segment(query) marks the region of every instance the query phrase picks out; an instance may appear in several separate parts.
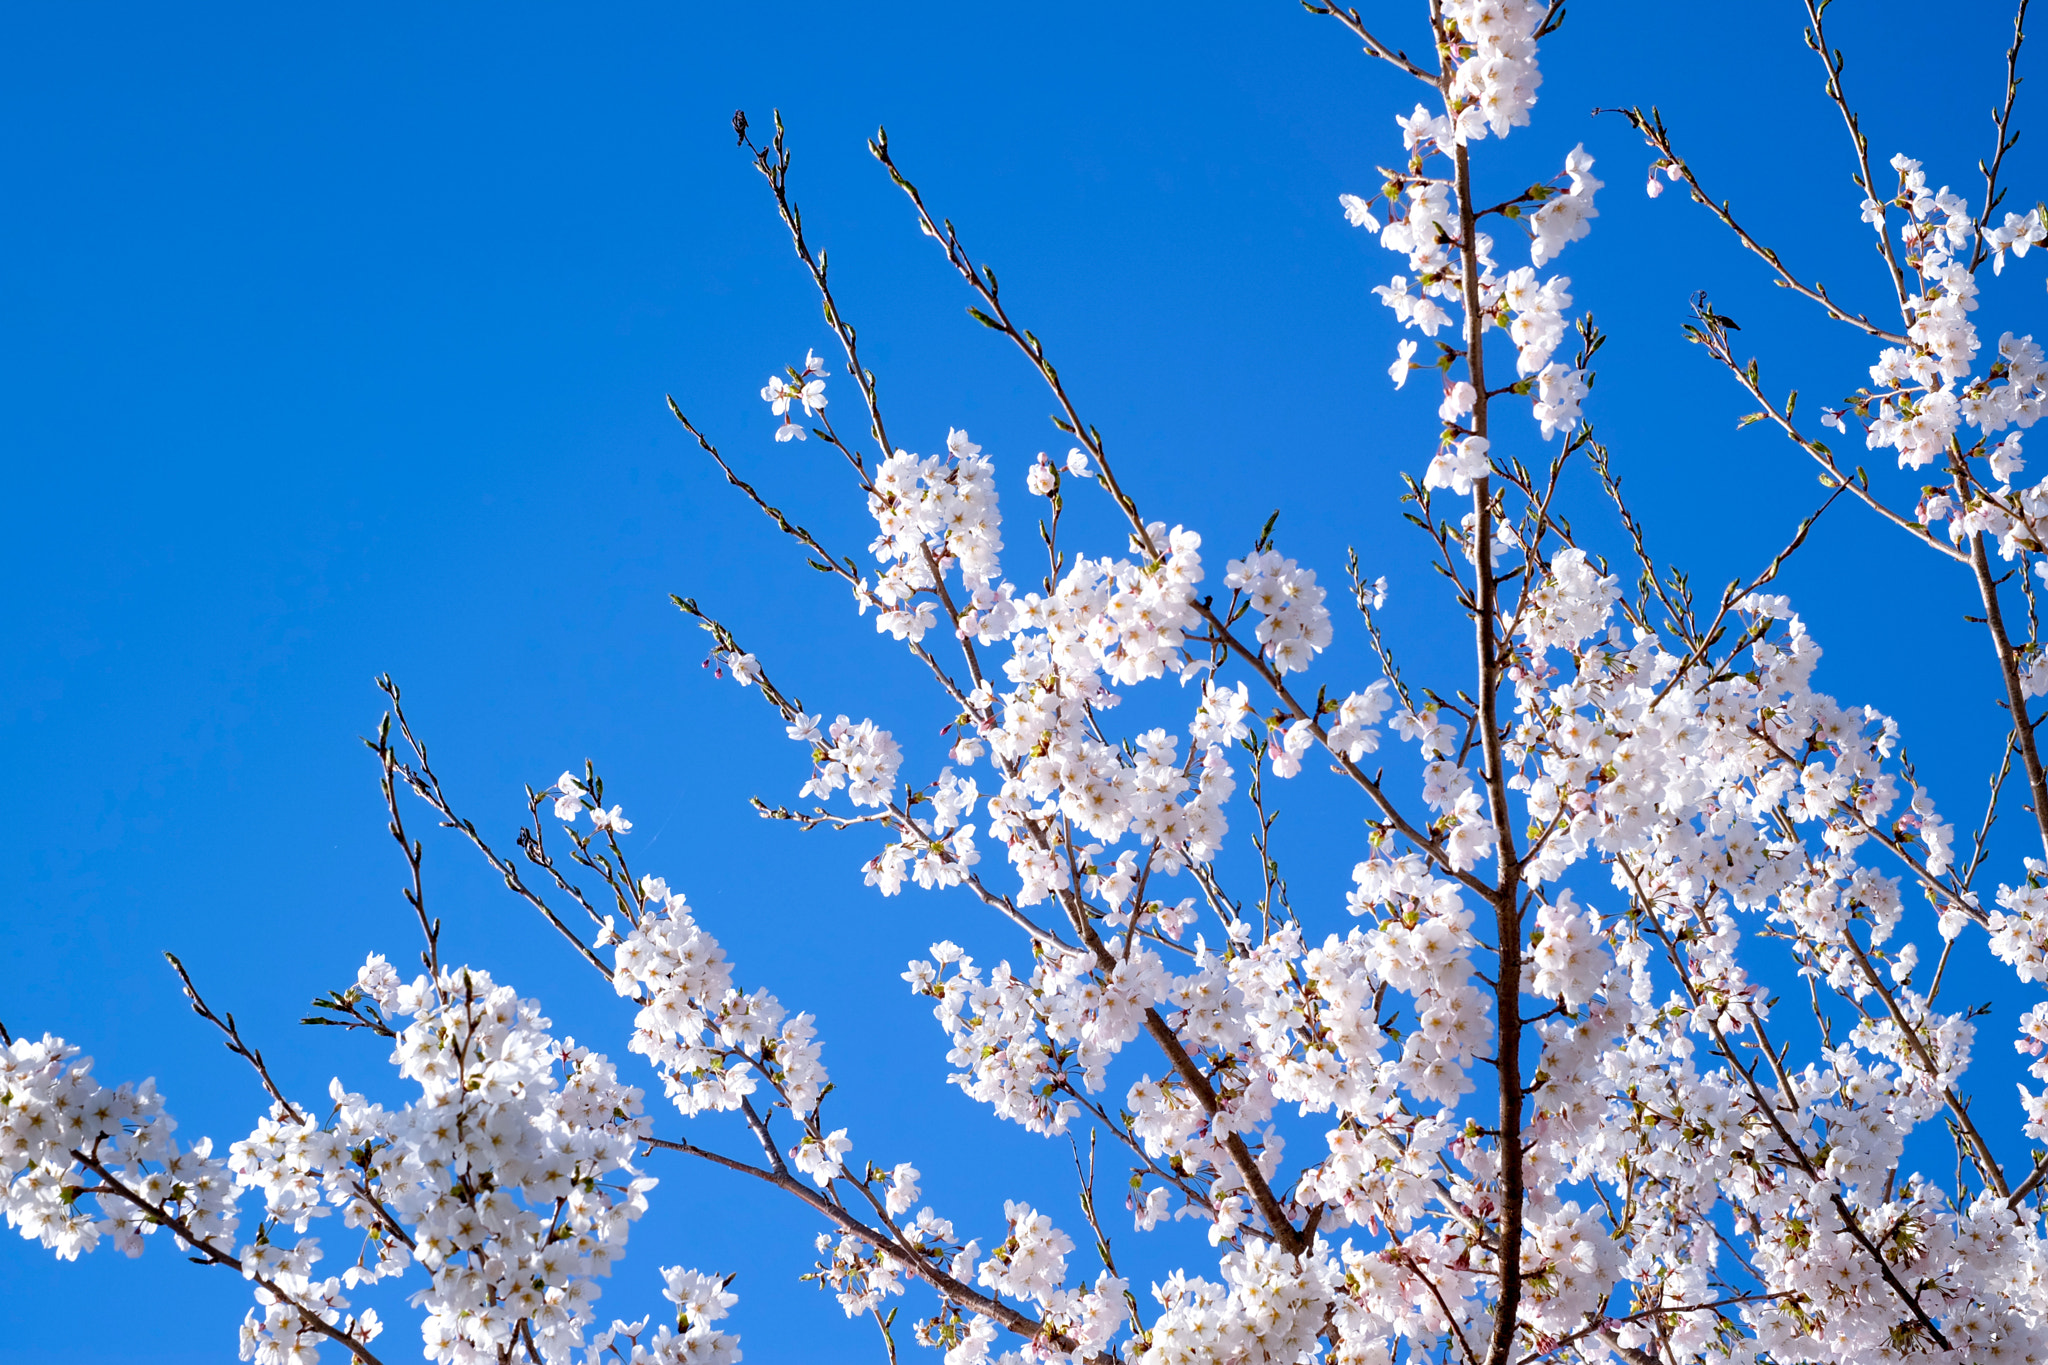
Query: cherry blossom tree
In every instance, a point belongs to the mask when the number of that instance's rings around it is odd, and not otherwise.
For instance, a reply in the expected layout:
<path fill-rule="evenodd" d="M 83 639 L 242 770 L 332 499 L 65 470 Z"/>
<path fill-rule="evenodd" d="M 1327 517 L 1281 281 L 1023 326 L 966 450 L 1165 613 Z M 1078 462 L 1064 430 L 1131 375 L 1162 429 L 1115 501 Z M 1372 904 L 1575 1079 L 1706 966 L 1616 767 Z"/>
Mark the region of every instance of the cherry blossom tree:
<path fill-rule="evenodd" d="M 721 1362 L 741 1358 L 726 1278 L 679 1265 L 624 1277 L 642 1318 L 600 1317 L 595 1302 L 657 1180 L 736 1180 L 816 1215 L 816 1252 L 791 1252 L 894 1361 L 912 1338 L 953 1365 L 1000 1361 L 1463 1363 L 2048 1359 L 2047 1096 L 2023 1086 L 2020 1132 L 1980 1122 L 1966 1078 L 1980 1017 L 2048 1079 L 2048 963 L 2048 783 L 2030 704 L 2048 689 L 2033 578 L 2048 575 L 2048 484 L 2023 481 L 2022 434 L 2048 406 L 2048 362 L 2030 336 L 1980 337 L 1970 315 L 2048 235 L 2048 211 L 2004 208 L 2026 6 L 2020 3 L 1981 188 L 1965 195 L 1904 153 L 1874 164 L 1818 0 L 1806 0 L 1806 39 L 1844 126 L 1887 307 L 1861 311 L 1747 229 L 1656 110 L 1617 110 L 1649 146 L 1649 195 L 1679 186 L 1826 325 L 1868 337 L 1870 385 L 1820 408 L 1818 424 L 1911 472 L 1865 471 L 1779 398 L 1704 293 L 1687 333 L 1817 470 L 1827 498 L 1752 575 L 1706 596 L 1652 552 L 1586 411 L 1603 336 L 1553 266 L 1589 234 L 1602 184 L 1581 145 L 1553 178 L 1494 201 L 1474 188 L 1491 145 L 1530 126 L 1560 3 L 1433 0 L 1409 19 L 1428 44 L 1414 57 L 1353 10 L 1308 1 L 1408 102 L 1377 193 L 1336 195 L 1335 209 L 1402 261 L 1374 290 L 1401 330 L 1384 403 L 1437 402 L 1442 433 L 1402 492 L 1421 552 L 1396 588 L 1471 634 L 1469 670 L 1439 681 L 1404 673 L 1380 631 L 1391 588 L 1352 560 L 1338 599 L 1273 533 L 1219 551 L 1172 515 L 1171 493 L 1126 482 L 1040 339 L 878 134 L 869 148 L 987 327 L 1045 384 L 1067 453 L 1004 464 L 959 429 L 930 455 L 902 448 L 793 194 L 786 131 L 733 123 L 822 302 L 830 343 L 766 382 L 779 448 L 831 461 L 875 524 L 866 551 L 841 555 L 783 513 L 704 428 L 670 406 L 735 491 L 929 676 L 886 717 L 814 714 L 699 600 L 675 602 L 711 635 L 710 657 L 807 755 L 762 817 L 862 840 L 865 884 L 882 897 L 946 891 L 985 910 L 972 944 L 934 943 L 901 976 L 929 1005 L 954 1085 L 1067 1163 L 1082 1137 L 1129 1169 L 1122 1209 L 1080 1169 L 1079 1220 L 1014 1199 L 985 1227 L 925 1201 L 920 1169 L 947 1154 L 873 1151 L 836 1114 L 816 1020 L 767 990 L 774 963 L 730 963 L 673 869 L 635 867 L 631 821 L 591 764 L 536 789 L 508 852 L 455 808 L 390 678 L 374 751 L 421 938 L 418 971 L 377 953 L 310 1020 L 357 1032 L 399 1083 L 293 1096 L 174 958 L 187 998 L 270 1096 L 245 1138 L 183 1140 L 151 1082 L 105 1087 L 72 1041 L 15 1036 L 0 1053 L 0 1167 L 9 1226 L 63 1258 L 163 1241 L 251 1283 L 243 1360 L 410 1359 L 348 1295 L 388 1280 L 408 1287 L 430 1361 Z M 1905 760 L 1894 721 L 1819 691 L 1821 648 L 1774 580 L 1835 502 L 1861 505 L 1903 551 L 1951 562 L 2012 725 L 1981 819 L 1959 826 Z M 420 810 L 473 849 L 622 1003 L 603 1052 L 556 1036 L 538 1001 L 449 956 L 421 888 Z M 1281 788 L 1312 765 L 1336 773 L 1364 818 L 1347 905 L 1294 906 L 1269 840 Z M 1943 1002 L 1951 952 L 1974 935 L 2020 982 L 1988 1013 Z M 1343 618 L 1373 646 L 1377 677 L 1315 677 Z M 1075 547 L 1062 515 L 1082 498 L 1113 510 L 1120 540 Z M 1566 512 L 1584 498 L 1612 504 L 1624 544 L 1585 545 Z M 894 733 L 937 723 L 949 738 L 939 771 L 914 771 Z M 1205 1229 L 1212 1257 L 1187 1265 L 1146 1234 L 1183 1220 Z M 1990 838 L 2000 817 L 2040 835 L 2044 855 L 2005 867 Z M 1037 536 L 1005 535 L 1001 493 L 1028 498 Z M 1126 702 L 1173 723 L 1118 726 Z"/>

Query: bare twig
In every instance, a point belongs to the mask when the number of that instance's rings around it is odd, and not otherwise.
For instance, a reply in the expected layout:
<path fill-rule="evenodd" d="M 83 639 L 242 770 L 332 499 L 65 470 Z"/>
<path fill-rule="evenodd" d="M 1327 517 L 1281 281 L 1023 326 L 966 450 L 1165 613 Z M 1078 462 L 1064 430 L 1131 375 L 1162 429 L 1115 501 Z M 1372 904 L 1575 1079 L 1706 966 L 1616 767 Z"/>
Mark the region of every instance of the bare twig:
<path fill-rule="evenodd" d="M 1896 257 L 1889 231 L 1888 208 L 1892 196 L 1878 194 L 1870 165 L 1868 140 L 1861 130 L 1858 117 L 1850 107 L 1841 79 L 1845 64 L 1841 50 L 1829 48 L 1822 19 L 1828 0 L 1803 0 L 1810 25 L 1804 35 L 1807 45 L 1820 59 L 1827 74 L 1824 89 L 1843 119 L 1855 152 L 1858 182 L 1867 198 L 1878 206 L 1878 218 L 1874 225 L 1877 248 L 1888 270 L 1903 322 L 1910 325 L 1912 318 L 1903 270 Z"/>
<path fill-rule="evenodd" d="M 1993 115 L 1996 132 L 1994 152 L 1989 163 L 1979 163 L 1985 182 L 1985 198 L 1978 220 L 1975 246 L 1970 264 L 1971 272 L 1977 271 L 1991 250 L 1986 235 L 1991 215 L 2003 199 L 2005 191 L 1999 183 L 2004 157 L 2018 141 L 2018 134 L 2009 130 L 2021 80 L 2017 73 L 2017 64 L 2024 39 L 2024 24 L 2030 0 L 2019 0 L 2013 23 L 2013 39 L 2007 53 L 2005 90 L 2002 105 Z"/>
<path fill-rule="evenodd" d="M 392 714 L 417 763 L 393 762 L 391 771 L 441 816 L 443 827 L 454 829 L 466 836 L 513 892 L 529 903 L 563 936 L 594 969 L 610 980 L 612 972 L 594 950 L 579 937 L 542 898 L 525 884 L 514 864 L 500 856 L 479 833 L 473 823 L 455 814 L 427 757 L 423 744 L 416 737 L 402 708 L 400 689 L 387 673 L 376 680 L 390 701 Z"/>
<path fill-rule="evenodd" d="M 649 1147 L 696 1156 L 722 1168 L 760 1180 L 802 1201 L 841 1231 L 873 1246 L 897 1248 L 892 1254 L 910 1274 L 926 1282 L 943 1297 L 967 1309 L 984 1314 L 1017 1335 L 1034 1340 L 1043 1339 L 1056 1348 L 1072 1349 L 1072 1342 L 1034 1318 L 958 1280 L 924 1256 L 905 1247 L 900 1238 L 862 1222 L 838 1203 L 788 1172 L 770 1146 L 770 1155 L 776 1158 L 772 1168 L 758 1167 L 688 1142 L 650 1137 L 642 1140 Z M 1112 1357 L 1100 1353 L 1086 1358 L 1094 1365 L 1113 1365 Z"/>
<path fill-rule="evenodd" d="M 1689 163 L 1674 150 L 1668 130 L 1656 108 L 1646 114 L 1638 107 L 1598 111 L 1622 114 L 1660 157 L 1659 165 L 1675 170 L 1686 185 L 1694 201 L 1704 206 L 1733 233 L 1741 244 L 1771 267 L 1780 285 L 1821 305 L 1830 317 L 1876 337 L 1902 345 L 1908 340 L 1903 334 L 1876 325 L 1863 313 L 1850 313 L 1834 302 L 1824 284 L 1803 282 L 1782 264 L 1777 252 L 1756 240 L 1735 218 L 1727 200 L 1715 201 L 1700 183 Z"/>
<path fill-rule="evenodd" d="M 305 1123 L 304 1116 L 283 1093 L 271 1075 L 259 1050 L 244 1042 L 240 1035 L 232 1013 L 218 1014 L 204 1000 L 178 956 L 166 951 L 163 955 L 173 968 L 195 1013 L 212 1024 L 222 1033 L 225 1045 L 229 1051 L 247 1061 L 257 1074 L 266 1092 L 286 1116 L 296 1123 Z"/>
<path fill-rule="evenodd" d="M 1426 70 L 1409 59 L 1407 55 L 1379 39 L 1367 29 L 1357 9 L 1339 7 L 1333 3 L 1319 3 L 1315 0 L 1302 0 L 1303 8 L 1311 14 L 1330 17 L 1336 20 L 1363 42 L 1369 54 L 1434 87 L 1441 83 L 1440 73 Z M 1561 2 L 1553 7 L 1553 12 L 1562 11 Z"/>

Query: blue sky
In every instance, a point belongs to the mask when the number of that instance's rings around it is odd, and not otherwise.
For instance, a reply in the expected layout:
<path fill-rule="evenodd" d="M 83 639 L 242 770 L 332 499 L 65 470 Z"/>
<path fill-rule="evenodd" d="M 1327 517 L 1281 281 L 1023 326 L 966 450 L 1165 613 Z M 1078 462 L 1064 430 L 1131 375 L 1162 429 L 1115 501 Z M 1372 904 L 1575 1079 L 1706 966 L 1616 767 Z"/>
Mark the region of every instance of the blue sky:
<path fill-rule="evenodd" d="M 1014 554 L 1027 538 L 1022 470 L 1038 449 L 1064 450 L 1032 375 L 961 312 L 966 300 L 862 146 L 875 124 L 1045 341 L 1150 513 L 1202 529 L 1219 566 L 1280 505 L 1280 546 L 1339 582 L 1345 545 L 1396 582 L 1388 625 L 1412 669 L 1454 686 L 1469 627 L 1444 613 L 1397 518 L 1395 472 L 1425 463 L 1434 401 L 1387 386 L 1395 324 L 1366 291 L 1401 265 L 1341 220 L 1339 191 L 1372 192 L 1415 96 L 1332 26 L 1289 5 L 981 7 L 901 3 L 792 13 L 691 6 L 533 7 L 17 6 L 0 41 L 0 394 L 8 511 L 0 608 L 0 741 L 14 769 L 14 831 L 0 851 L 0 1021 L 86 1044 L 107 1079 L 156 1075 L 188 1132 L 245 1133 L 260 1095 L 181 1005 L 158 951 L 174 949 L 306 1094 L 383 1071 L 382 1056 L 291 1022 L 371 951 L 414 951 L 364 735 L 381 712 L 372 676 L 394 672 L 464 812 L 509 842 L 522 788 L 593 757 L 634 819 L 639 859 L 690 893 L 750 982 L 815 1013 L 863 1151 L 914 1153 L 931 1194 L 964 1223 L 997 1219 L 1003 1195 L 1032 1193 L 1075 1220 L 1053 1153 L 944 1089 L 941 1035 L 894 975 L 934 937 L 957 937 L 990 962 L 1019 948 L 964 901 L 862 891 L 863 846 L 761 825 L 744 797 L 794 800 L 803 760 L 756 703 L 700 669 L 705 639 L 666 603 L 678 591 L 722 615 L 812 708 L 896 719 L 917 765 L 938 757 L 906 666 L 739 503 L 665 412 L 670 392 L 770 494 L 837 546 L 866 543 L 860 504 L 816 447 L 774 446 L 760 382 L 828 337 L 758 178 L 731 145 L 730 112 L 783 109 L 798 156 L 793 185 L 879 372 L 897 439 L 931 450 L 962 425 L 1000 462 Z M 1677 337 L 1689 291 L 1707 287 L 1762 357 L 1769 386 L 1831 397 L 1862 382 L 1866 347 L 1819 326 L 1675 196 L 1644 198 L 1640 143 L 1600 106 L 1657 101 L 1696 166 L 1785 254 L 1867 308 L 1883 302 L 1840 138 L 1788 4 L 1651 7 L 1581 0 L 1546 52 L 1536 125 L 1482 149 L 1482 177 L 1507 192 L 1548 174 L 1583 140 L 1608 183 L 1593 233 L 1557 263 L 1612 336 L 1589 408 L 1664 552 L 1711 585 L 1753 571 L 1822 494 L 1809 469 L 1762 428 L 1736 433 L 1740 394 Z M 1966 821 L 2000 741 L 1987 645 L 1961 623 L 1969 584 L 1843 506 L 1785 579 L 1828 651 L 1822 685 L 1900 716 L 1922 769 Z M 606 1307 L 638 1316 L 663 1262 L 739 1271 L 737 1323 L 751 1361 L 875 1359 L 879 1345 L 794 1274 L 807 1265 L 811 1221 L 740 1185 L 674 1165 Z M 156 1246 L 137 1264 L 103 1253 L 72 1267 L 12 1238 L 0 1243 L 0 1363 L 132 1359 L 95 1314 L 157 1324 L 163 1362 L 223 1359 L 246 1289 Z M 1896 34 L 1906 6 L 1867 3 L 1839 19 L 1852 92 L 1929 88 L 1864 102 L 1875 151 L 1907 150 L 1974 198 L 2008 21 L 1986 5 L 1947 14 L 1944 41 L 1970 57 L 1932 76 Z M 428 839 L 427 887 L 447 948 L 540 996 L 563 1031 L 623 1054 L 623 1019 L 461 847 Z M 1336 929 L 1361 810 L 1307 782 L 1291 850 L 1298 903 Z M 2028 330 L 2041 298 L 2039 255 L 2008 272 L 1981 325 Z M 2012 160 L 2017 205 L 2037 197 L 2042 165 L 2026 141 Z M 1329 676 L 1370 676 L 1343 618 Z M 1981 1084 L 2010 1093 L 2001 1033 L 1989 1034 Z"/>

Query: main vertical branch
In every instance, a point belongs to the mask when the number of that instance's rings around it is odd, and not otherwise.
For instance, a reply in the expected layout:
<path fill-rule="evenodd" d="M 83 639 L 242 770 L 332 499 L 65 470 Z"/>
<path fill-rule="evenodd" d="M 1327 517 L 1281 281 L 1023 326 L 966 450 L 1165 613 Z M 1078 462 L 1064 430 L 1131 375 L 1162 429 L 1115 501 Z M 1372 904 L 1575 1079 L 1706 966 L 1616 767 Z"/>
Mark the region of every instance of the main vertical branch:
<path fill-rule="evenodd" d="M 1493 896 L 1498 950 L 1496 1005 L 1499 1034 L 1497 1058 L 1501 1176 L 1499 1249 L 1499 1301 L 1485 1365 L 1504 1365 L 1512 1359 L 1521 1283 L 1520 1251 L 1525 1196 L 1521 1130 L 1524 1097 L 1519 1064 L 1521 948 L 1518 862 L 1508 800 L 1498 710 L 1502 642 L 1498 638 L 1498 583 L 1493 557 L 1491 477 L 1480 477 L 1473 486 L 1473 552 L 1477 567 L 1478 609 L 1475 615 L 1479 727 L 1490 816 L 1495 832 L 1499 873 Z M 1466 361 L 1475 396 L 1473 433 L 1488 440 L 1488 400 L 1483 351 L 1484 324 L 1468 147 L 1461 142 L 1455 148 L 1455 171 L 1466 322 Z"/>
<path fill-rule="evenodd" d="M 1985 611 L 1985 621 L 1999 664 L 2016 739 L 2029 785 L 2033 813 L 2043 841 L 2044 853 L 2048 853 L 2048 772 L 2044 770 L 2023 686 L 2018 655 L 2013 647 L 2003 618 L 1997 583 L 1989 563 L 1985 534 L 1979 531 L 1970 537 L 1971 562 Z"/>

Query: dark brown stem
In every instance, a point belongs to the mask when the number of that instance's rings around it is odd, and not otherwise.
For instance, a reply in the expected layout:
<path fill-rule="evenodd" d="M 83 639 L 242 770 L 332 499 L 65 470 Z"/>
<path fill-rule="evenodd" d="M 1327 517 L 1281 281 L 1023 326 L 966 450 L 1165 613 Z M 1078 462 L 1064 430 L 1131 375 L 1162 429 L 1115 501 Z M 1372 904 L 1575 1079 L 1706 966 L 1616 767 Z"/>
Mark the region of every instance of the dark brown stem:
<path fill-rule="evenodd" d="M 1990 567 L 1984 532 L 1978 532 L 1970 538 L 1970 559 L 1985 612 L 1985 621 L 2000 667 L 2012 723 L 2032 799 L 2032 810 L 2043 841 L 2044 851 L 2048 851 L 2048 771 L 2044 771 L 2021 680 L 2018 657 L 2006 629 L 1996 583 Z"/>
<path fill-rule="evenodd" d="M 420 842 L 408 839 L 396 793 L 396 755 L 390 743 L 391 714 L 387 713 L 380 722 L 377 740 L 373 748 L 379 757 L 382 769 L 381 786 L 388 812 L 388 829 L 399 845 L 408 865 L 411 883 L 404 891 L 405 898 L 417 917 L 426 945 L 420 959 L 445 1004 L 446 995 L 442 985 L 438 949 L 439 921 L 430 919 L 425 911 L 422 869 L 423 847 Z M 397 688 L 394 682 L 390 690 L 395 703 Z"/>
<path fill-rule="evenodd" d="M 1498 963 L 1496 982 L 1498 1117 L 1501 1173 L 1499 1283 L 1494 1326 L 1485 1365 L 1507 1365 L 1512 1360 L 1522 1282 L 1520 1254 L 1526 1193 L 1521 1139 L 1524 1099 L 1520 1060 L 1521 915 L 1518 892 L 1519 870 L 1497 704 L 1502 680 L 1497 623 L 1499 585 L 1492 556 L 1493 528 L 1492 480 L 1483 476 L 1473 484 L 1473 549 L 1477 572 L 1475 625 L 1478 725 L 1489 806 L 1497 847 L 1498 883 L 1489 896 L 1495 911 Z M 1466 361 L 1476 400 L 1471 424 L 1475 438 L 1487 437 L 1489 400 L 1485 380 L 1483 342 L 1485 319 L 1482 303 L 1468 148 L 1461 142 L 1454 151 L 1466 322 Z"/>
<path fill-rule="evenodd" d="M 1136 545 L 1150 558 L 1163 558 L 1133 497 L 1116 478 L 1099 431 L 1085 423 L 1038 337 L 1012 320 L 990 279 L 973 263 L 952 224 L 934 218 L 917 189 L 894 163 L 884 131 L 879 131 L 869 148 L 912 204 L 924 232 L 939 243 L 948 260 L 975 293 L 982 307 L 969 309 L 979 322 L 1009 338 L 1038 372 L 1060 407 L 1054 423 L 1078 439 L 1095 463 L 1100 483 L 1128 519 Z M 1329 749 L 1335 765 L 1363 789 L 1387 821 L 1447 875 L 1484 897 L 1494 889 L 1468 871 L 1454 866 L 1439 841 L 1407 819 L 1378 782 L 1340 751 Z M 1248 664 L 1283 703 L 1290 719 L 1308 719 L 1316 739 L 1328 749 L 1326 730 L 1317 715 L 1300 703 L 1254 645 L 1247 645 L 1230 627 L 1230 621 L 1205 598 L 1192 601 L 1217 642 Z"/>
<path fill-rule="evenodd" d="M 1841 79 L 1844 63 L 1839 52 L 1829 48 L 1824 30 L 1823 15 L 1827 0 L 1803 0 L 1810 24 L 1806 36 L 1809 47 L 1820 57 L 1827 74 L 1825 90 L 1843 118 L 1855 152 L 1858 170 L 1858 181 L 1868 198 L 1879 205 L 1880 217 L 1875 227 L 1879 252 L 1887 267 L 1903 321 L 1909 326 L 1913 320 L 1903 270 L 1898 261 L 1890 237 L 1888 216 L 1885 207 L 1893 196 L 1877 194 L 1870 163 L 1867 137 L 1861 132 L 1859 119 L 1849 106 Z"/>
<path fill-rule="evenodd" d="M 1893 991 L 1886 987 L 1854 934 L 1845 928 L 1843 938 L 1869 985 L 1887 1007 L 1887 1011 L 1932 1081 L 1939 1079 L 1939 1070 L 1918 1029 L 1905 1015 Z M 1968 1139 L 1981 1175 L 2001 1197 L 2010 1197 L 2010 1191 L 2002 1170 L 1962 1101 L 1949 1087 L 1943 1087 L 1940 1093 L 1962 1132 Z"/>
<path fill-rule="evenodd" d="M 1740 244 L 1771 266 L 1779 284 L 1819 304 L 1833 318 L 1881 339 L 1902 345 L 1908 343 L 1905 335 L 1878 326 L 1862 313 L 1851 314 L 1835 303 L 1822 283 L 1807 284 L 1784 267 L 1776 251 L 1760 243 L 1735 219 L 1727 201 L 1716 202 L 1707 194 L 1687 162 L 1674 151 L 1667 129 L 1655 109 L 1646 115 L 1639 107 L 1615 111 L 1627 118 L 1661 159 L 1677 171 L 1695 202 L 1703 205 L 1735 235 Z"/>
<path fill-rule="evenodd" d="M 187 1221 L 161 1204 L 153 1204 L 130 1188 L 92 1154 L 83 1150 L 72 1150 L 71 1156 L 101 1180 L 109 1192 L 149 1215 L 163 1226 L 168 1227 L 198 1254 L 194 1259 L 236 1271 L 292 1307 L 298 1314 L 304 1326 L 343 1345 L 363 1365 L 383 1365 L 367 1346 L 339 1328 L 323 1322 L 316 1313 L 297 1302 L 272 1279 L 245 1271 L 240 1259 L 196 1235 Z"/>
<path fill-rule="evenodd" d="M 1742 1077 L 1759 1114 L 1768 1122 L 1790 1157 L 1810 1179 L 1820 1180 L 1823 1174 L 1803 1147 L 1788 1130 L 1754 1078 L 1754 1066 L 1744 1068 L 1716 1020 L 1707 1020 L 1717 1053 L 1735 1074 Z M 1832 1193 L 1829 1199 L 1852 1236 L 1869 1255 L 1884 1280 L 1944 1351 L 1951 1346 L 1914 1294 L 1902 1282 L 1862 1226 L 1851 1207 L 1840 1193 Z M 1658 916 L 1655 906 L 1643 890 L 1634 870 L 1625 859 L 1618 863 L 1634 887 L 1634 895 L 1643 912 L 1642 918 L 1663 943 L 1689 1001 L 1697 1008 L 1700 1000 L 1683 957 Z"/>
<path fill-rule="evenodd" d="M 2019 0 L 2013 22 L 2013 39 L 2007 54 L 2006 86 L 2002 106 L 1994 116 L 1996 138 L 1994 154 L 1988 165 L 1980 163 L 1985 179 L 1985 197 L 1977 228 L 1977 240 L 1970 264 L 1971 272 L 1976 271 L 1990 253 L 1985 235 L 1990 215 L 2004 197 L 1998 183 L 2004 157 L 2018 139 L 2009 130 L 2021 81 L 2017 74 L 2017 64 L 2024 38 L 2024 23 L 2030 0 Z"/>
<path fill-rule="evenodd" d="M 411 730 L 401 705 L 399 690 L 388 674 L 378 678 L 378 685 L 391 700 L 392 713 L 418 761 L 418 768 L 400 761 L 392 768 L 397 777 L 441 816 L 445 826 L 463 832 L 510 889 L 540 912 L 592 967 L 609 979 L 613 973 L 587 944 L 566 924 L 554 910 L 522 881 L 515 866 L 495 852 L 469 820 L 458 817 L 450 806 L 420 744 Z"/>
<path fill-rule="evenodd" d="M 2015 1209 L 2022 1200 L 2040 1186 L 2044 1179 L 2048 1179 L 2048 1156 L 2044 1156 L 2038 1160 L 2028 1177 L 2007 1197 L 2007 1206 Z"/>
<path fill-rule="evenodd" d="M 1026 1314 L 980 1292 L 932 1264 L 928 1258 L 907 1252 L 897 1237 L 861 1222 L 844 1208 L 787 1171 L 778 1161 L 776 1169 L 759 1167 L 683 1141 L 646 1138 L 642 1141 L 650 1147 L 693 1155 L 733 1172 L 753 1177 L 779 1189 L 805 1203 L 841 1231 L 878 1248 L 893 1248 L 892 1257 L 947 1299 L 971 1311 L 982 1313 L 1019 1336 L 1071 1347 L 1071 1343 Z M 1103 1353 L 1087 1357 L 1091 1365 L 1113 1365 L 1113 1358 Z"/>
<path fill-rule="evenodd" d="M 1301 1255 L 1312 1243 L 1293 1225 L 1270 1184 L 1259 1170 L 1256 1159 L 1241 1135 L 1233 1131 L 1223 1143 L 1261 1214 L 1267 1222 L 1275 1242 L 1291 1254 Z M 1145 1029 L 1212 1119 L 1219 1113 L 1220 1105 L 1213 1088 L 1157 1009 L 1148 1008 L 1145 1013 Z"/>
<path fill-rule="evenodd" d="M 1358 10 L 1354 8 L 1341 8 L 1331 3 L 1318 3 L 1314 0 L 1302 0 L 1303 6 L 1309 13 L 1334 18 L 1363 42 L 1368 53 L 1406 73 L 1433 86 L 1441 86 L 1441 73 L 1426 70 L 1409 59 L 1406 54 L 1385 43 L 1367 29 Z"/>
<path fill-rule="evenodd" d="M 1725 365 L 1760 407 L 1760 411 L 1818 463 L 1826 473 L 1828 486 L 1842 485 L 1874 511 L 1932 551 L 1957 562 L 1968 562 L 1966 553 L 1936 538 L 1925 526 L 1895 510 L 1871 492 L 1868 479 L 1860 467 L 1852 473 L 1841 468 L 1827 445 L 1806 437 L 1794 423 L 1789 407 L 1782 408 L 1764 395 L 1754 358 L 1747 367 L 1735 360 L 1725 331 L 1725 320 L 1712 313 L 1703 298 L 1697 302 L 1695 337 L 1717 361 Z"/>
<path fill-rule="evenodd" d="M 211 1023 L 222 1033 L 225 1045 L 231 1052 L 247 1061 L 256 1072 L 264 1088 L 285 1117 L 296 1123 L 305 1123 L 303 1115 L 285 1096 L 270 1074 L 260 1051 L 247 1044 L 240 1036 L 232 1014 L 218 1015 L 204 1000 L 183 964 L 175 954 L 166 951 L 163 955 L 173 968 L 195 1014 Z"/>

